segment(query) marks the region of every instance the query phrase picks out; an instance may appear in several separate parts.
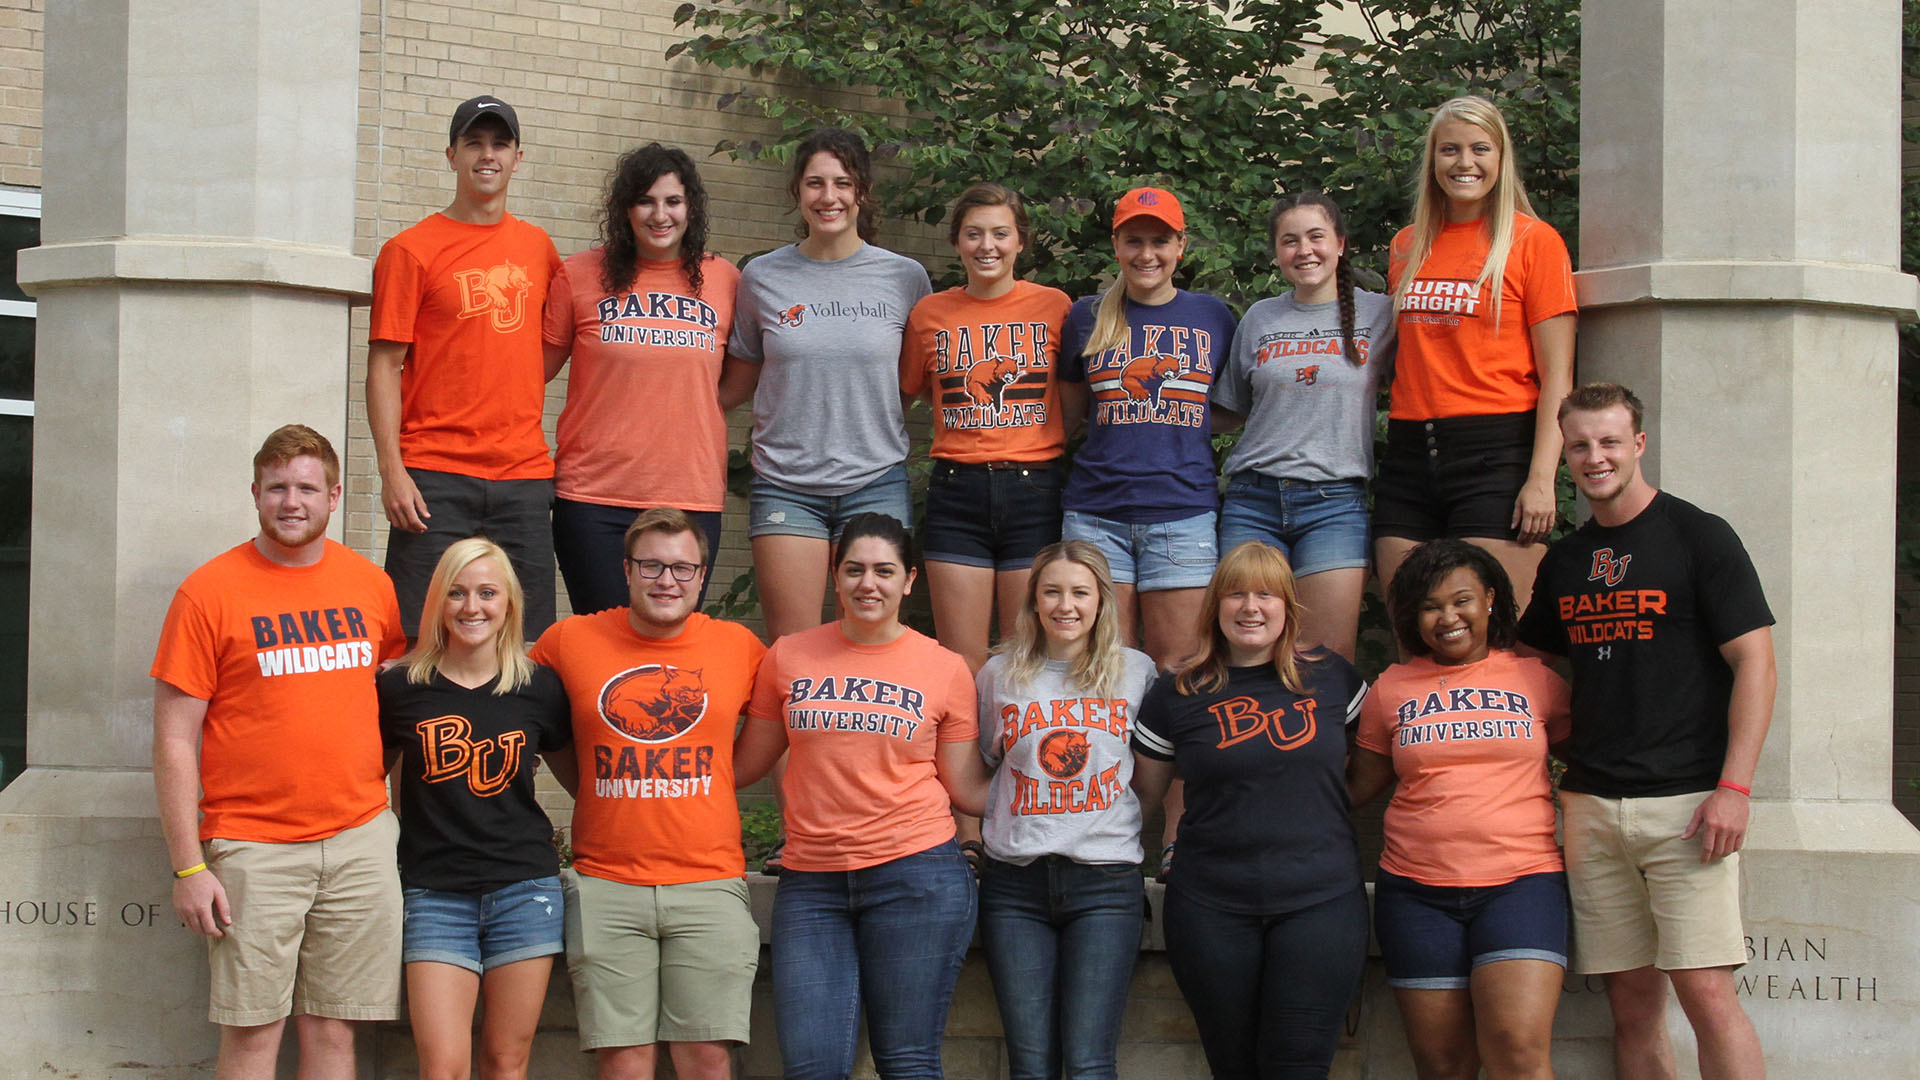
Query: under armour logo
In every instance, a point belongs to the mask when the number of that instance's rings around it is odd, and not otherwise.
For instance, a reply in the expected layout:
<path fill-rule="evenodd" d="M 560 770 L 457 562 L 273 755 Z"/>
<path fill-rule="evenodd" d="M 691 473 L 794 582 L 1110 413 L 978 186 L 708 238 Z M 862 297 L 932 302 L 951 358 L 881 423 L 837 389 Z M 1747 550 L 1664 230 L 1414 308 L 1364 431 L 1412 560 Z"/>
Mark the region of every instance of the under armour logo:
<path fill-rule="evenodd" d="M 1601 660 L 1607 660 L 1611 658 L 1612 645 L 1605 645 L 1596 647 L 1597 658 Z"/>

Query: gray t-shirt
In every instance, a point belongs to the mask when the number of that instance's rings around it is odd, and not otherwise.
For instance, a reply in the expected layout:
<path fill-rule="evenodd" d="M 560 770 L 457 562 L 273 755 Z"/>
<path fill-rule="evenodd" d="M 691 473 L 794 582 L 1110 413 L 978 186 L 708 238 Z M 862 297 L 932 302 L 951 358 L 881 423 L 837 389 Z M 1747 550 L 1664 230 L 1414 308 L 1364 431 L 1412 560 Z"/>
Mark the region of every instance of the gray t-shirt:
<path fill-rule="evenodd" d="M 854 254 L 835 261 L 815 260 L 790 245 L 754 259 L 742 271 L 728 353 L 763 367 L 754 402 L 752 466 L 760 477 L 786 488 L 832 497 L 854 492 L 904 460 L 909 450 L 899 392 L 898 370 L 904 326 L 911 307 L 932 290 L 925 268 L 908 258 L 866 243 Z"/>
<path fill-rule="evenodd" d="M 1133 763 L 1130 739 L 1139 704 L 1156 673 L 1152 660 L 1144 653 L 1124 648 L 1125 666 L 1119 689 L 1113 699 L 1098 698 L 1069 681 L 1067 661 L 1047 661 L 1029 685 L 1009 686 L 1010 658 L 1001 654 L 990 658 L 977 676 L 981 754 L 993 772 L 981 834 L 989 856 L 1023 866 L 1041 855 L 1060 854 L 1082 863 L 1140 863 L 1143 857 L 1141 839 L 1142 811 L 1131 786 Z"/>
<path fill-rule="evenodd" d="M 1224 468 L 1228 475 L 1249 470 L 1276 478 L 1313 481 L 1361 480 L 1371 477 L 1377 391 L 1390 378 L 1395 344 L 1395 323 L 1390 297 L 1355 289 L 1355 345 L 1365 362 L 1356 366 L 1345 357 L 1337 302 L 1307 305 L 1296 302 L 1292 293 L 1259 301 L 1248 309 L 1235 335 L 1229 362 L 1216 376 L 1211 395 L 1214 406 L 1245 415 L 1245 427 Z"/>

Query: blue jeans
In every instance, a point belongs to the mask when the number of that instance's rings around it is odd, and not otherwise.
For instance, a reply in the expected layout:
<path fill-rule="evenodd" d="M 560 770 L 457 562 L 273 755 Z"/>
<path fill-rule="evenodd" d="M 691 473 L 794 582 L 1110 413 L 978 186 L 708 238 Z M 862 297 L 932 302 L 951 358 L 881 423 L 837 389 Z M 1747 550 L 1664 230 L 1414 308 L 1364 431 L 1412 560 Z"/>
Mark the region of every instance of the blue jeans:
<path fill-rule="evenodd" d="M 778 1040 L 787 1080 L 845 1080 L 854 1065 L 861 1007 L 864 1003 L 873 1060 L 882 1080 L 941 1079 L 941 1046 L 950 999 L 974 929 L 977 901 L 973 875 L 954 840 L 925 851 L 854 871 L 812 872 L 788 869 L 780 876 L 774 902 L 771 959 Z"/>
<path fill-rule="evenodd" d="M 1254 471 L 1241 471 L 1230 477 L 1220 514 L 1220 550 L 1223 555 L 1247 541 L 1261 541 L 1279 548 L 1299 577 L 1336 569 L 1366 568 L 1370 553 L 1370 529 L 1365 484 L 1362 480 L 1312 481 L 1273 478 Z"/>
<path fill-rule="evenodd" d="M 913 522 L 909 478 L 904 464 L 891 467 L 864 486 L 842 495 L 827 495 L 785 488 L 756 474 L 753 480 L 749 502 L 749 539 L 767 535 L 791 535 L 836 541 L 847 521 L 862 513 L 875 512 L 890 515 L 907 527 Z"/>
<path fill-rule="evenodd" d="M 1023 867 L 988 858 L 983 863 L 980 890 L 980 923 L 986 957 L 1001 1015 L 1012 1080 L 1114 1080 L 1117 1044 L 1131 977 L 1144 925 L 1143 880 L 1137 864 L 1082 864 L 1062 856 L 1044 856 Z"/>
<path fill-rule="evenodd" d="M 1095 545 L 1108 560 L 1114 584 L 1132 585 L 1140 592 L 1207 587 L 1218 559 L 1216 512 L 1212 511 L 1168 522 L 1134 524 L 1065 509 L 1062 522 L 1062 539 L 1082 539 Z"/>

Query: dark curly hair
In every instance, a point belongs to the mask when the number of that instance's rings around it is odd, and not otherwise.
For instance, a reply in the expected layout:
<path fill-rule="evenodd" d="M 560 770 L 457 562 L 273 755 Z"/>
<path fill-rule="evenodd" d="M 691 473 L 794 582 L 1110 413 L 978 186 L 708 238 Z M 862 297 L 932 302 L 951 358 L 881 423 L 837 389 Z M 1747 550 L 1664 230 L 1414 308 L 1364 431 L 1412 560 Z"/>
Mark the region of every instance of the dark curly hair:
<path fill-rule="evenodd" d="M 797 211 L 799 206 L 801 186 L 805 178 L 807 168 L 813 157 L 822 152 L 832 155 L 853 178 L 858 206 L 856 223 L 858 234 L 863 241 L 873 242 L 877 236 L 877 211 L 873 199 L 874 174 L 868 147 L 860 135 L 844 128 L 826 127 L 815 130 L 802 139 L 796 148 L 789 176 L 789 194 Z M 808 234 L 804 220 L 798 225 L 798 233 L 803 238 Z"/>
<path fill-rule="evenodd" d="M 703 285 L 702 267 L 709 227 L 707 194 L 691 158 L 681 150 L 652 142 L 621 155 L 608 177 L 604 206 L 605 214 L 600 231 L 605 253 L 601 284 L 609 295 L 631 287 L 637 275 L 640 250 L 628 213 L 663 175 L 676 175 L 685 189 L 687 224 L 681 244 L 680 264 L 694 294 L 698 297 Z"/>
<path fill-rule="evenodd" d="M 1389 589 L 1388 603 L 1394 633 L 1405 656 L 1426 656 L 1433 652 L 1419 633 L 1420 608 L 1430 592 L 1449 574 L 1462 567 L 1472 570 L 1482 585 L 1494 591 L 1487 632 L 1489 648 L 1510 649 L 1517 643 L 1518 608 L 1509 577 L 1495 556 L 1485 549 L 1459 539 L 1445 537 L 1423 543 L 1409 553 L 1394 576 Z"/>

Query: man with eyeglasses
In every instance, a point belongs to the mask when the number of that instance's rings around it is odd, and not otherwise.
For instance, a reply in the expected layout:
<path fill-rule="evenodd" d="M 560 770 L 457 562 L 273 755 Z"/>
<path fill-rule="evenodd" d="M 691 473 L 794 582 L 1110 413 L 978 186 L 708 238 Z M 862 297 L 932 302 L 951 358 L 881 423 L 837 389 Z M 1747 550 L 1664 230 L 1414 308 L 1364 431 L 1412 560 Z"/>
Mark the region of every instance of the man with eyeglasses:
<path fill-rule="evenodd" d="M 577 798 L 572 825 L 573 866 L 565 873 L 567 955 L 574 982 L 582 1049 L 596 1051 L 598 1080 L 655 1076 L 659 1043 L 668 1043 L 675 1073 L 685 1080 L 724 1080 L 731 1075 L 731 1044 L 747 1042 L 751 990 L 760 938 L 750 913 L 732 766 L 732 741 L 765 648 L 748 628 L 696 612 L 709 558 L 706 535 L 679 509 L 657 508 L 643 512 L 626 531 L 624 566 L 630 606 L 566 618 L 542 634 L 530 655 L 560 674 L 572 704 L 576 775 L 560 777 Z"/>

